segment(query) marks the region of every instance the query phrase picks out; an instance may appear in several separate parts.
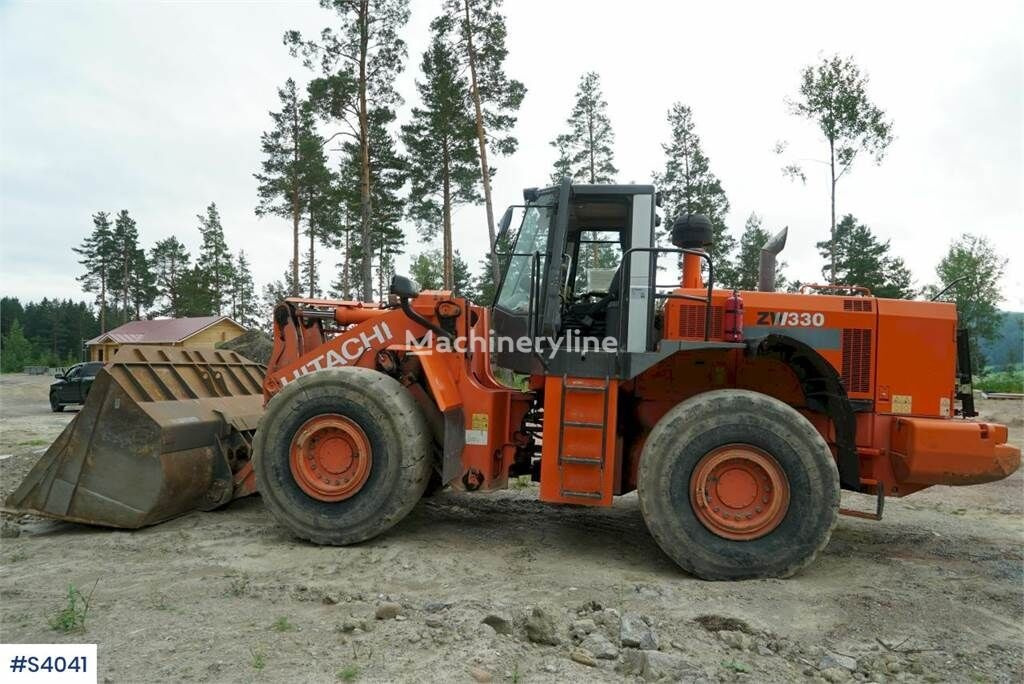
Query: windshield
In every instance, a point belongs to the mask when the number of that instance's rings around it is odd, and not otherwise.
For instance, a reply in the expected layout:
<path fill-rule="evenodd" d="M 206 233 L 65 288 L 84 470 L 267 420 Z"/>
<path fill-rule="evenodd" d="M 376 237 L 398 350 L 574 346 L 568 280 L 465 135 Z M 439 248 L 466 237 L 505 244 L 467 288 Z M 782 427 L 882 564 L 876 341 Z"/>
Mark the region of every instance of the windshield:
<path fill-rule="evenodd" d="M 525 313 L 529 310 L 532 279 L 534 271 L 534 261 L 539 257 L 539 266 L 538 273 L 542 273 L 546 257 L 548 235 L 554 212 L 553 204 L 529 206 L 525 211 L 520 229 L 513 246 L 512 254 L 509 259 L 505 277 L 497 300 L 496 305 L 508 311 Z"/>

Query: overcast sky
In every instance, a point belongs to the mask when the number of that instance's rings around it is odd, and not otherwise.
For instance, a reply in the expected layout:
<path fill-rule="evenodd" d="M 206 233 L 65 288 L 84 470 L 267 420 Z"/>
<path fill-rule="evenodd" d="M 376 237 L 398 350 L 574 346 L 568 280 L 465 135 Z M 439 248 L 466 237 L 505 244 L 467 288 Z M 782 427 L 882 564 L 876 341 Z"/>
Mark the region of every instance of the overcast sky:
<path fill-rule="evenodd" d="M 660 144 L 667 138 L 666 111 L 675 100 L 690 105 L 705 149 L 731 200 L 730 226 L 737 236 L 750 212 L 762 215 L 769 230 L 789 225 L 788 277 L 819 281 L 821 262 L 812 244 L 828 231 L 827 169 L 810 161 L 806 186 L 784 179 L 773 145 L 785 138 L 793 155 L 822 160 L 827 150 L 811 124 L 788 115 L 783 99 L 796 91 L 800 68 L 826 53 L 851 54 L 871 78 L 869 94 L 894 119 L 896 139 L 881 167 L 862 160 L 839 184 L 838 209 L 870 225 L 912 269 L 918 286 L 935 281 L 934 268 L 956 235 L 966 231 L 986 235 L 1009 259 L 1002 307 L 1024 311 L 1024 161 L 1024 82 L 1021 3 L 805 3 L 588 2 L 505 0 L 509 31 L 507 71 L 529 87 L 516 128 L 521 150 L 513 157 L 495 160 L 495 212 L 520 201 L 522 187 L 547 184 L 555 154 L 548 142 L 563 129 L 580 73 L 599 71 L 615 134 L 619 181 L 645 183 L 663 163 Z M 313 34 L 334 20 L 314 2 L 99 3 L 0 2 L 0 266 L 3 293 L 34 301 L 45 296 L 83 298 L 74 279 L 80 270 L 71 249 L 89 232 L 94 211 L 127 209 L 136 218 L 145 247 L 174 233 L 191 248 L 198 247 L 197 214 L 212 200 L 220 207 L 229 247 L 249 254 L 258 285 L 282 276 L 290 254 L 290 225 L 284 220 L 254 216 L 260 133 L 269 126 L 268 110 L 279 108 L 275 90 L 288 76 L 304 82 L 310 76 L 280 43 L 286 28 Z M 397 87 L 415 105 L 413 82 L 439 0 L 415 0 L 404 35 L 410 55 Z M 464 207 L 455 215 L 455 245 L 475 268 L 487 247 L 483 207 Z M 408 224 L 408 252 L 427 249 Z M 338 255 L 324 258 L 326 285 Z"/>

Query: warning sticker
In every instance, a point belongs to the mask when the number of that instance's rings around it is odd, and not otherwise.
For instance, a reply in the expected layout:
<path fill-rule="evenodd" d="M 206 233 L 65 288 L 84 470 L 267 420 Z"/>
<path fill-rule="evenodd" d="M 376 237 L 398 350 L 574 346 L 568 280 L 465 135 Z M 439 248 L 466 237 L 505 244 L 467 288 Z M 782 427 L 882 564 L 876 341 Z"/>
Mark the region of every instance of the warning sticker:
<path fill-rule="evenodd" d="M 465 443 L 468 445 L 487 445 L 487 430 L 471 429 L 467 429 L 465 432 Z"/>
<path fill-rule="evenodd" d="M 474 413 L 471 417 L 471 425 L 473 430 L 487 430 L 489 425 L 489 418 L 487 413 Z"/>
<path fill-rule="evenodd" d="M 941 397 L 940 400 L 940 406 L 939 410 L 941 415 L 947 416 L 950 415 L 951 402 L 948 397 Z"/>
<path fill-rule="evenodd" d="M 912 396 L 908 395 L 900 395 L 894 394 L 892 397 L 892 414 L 910 414 L 912 411 Z"/>

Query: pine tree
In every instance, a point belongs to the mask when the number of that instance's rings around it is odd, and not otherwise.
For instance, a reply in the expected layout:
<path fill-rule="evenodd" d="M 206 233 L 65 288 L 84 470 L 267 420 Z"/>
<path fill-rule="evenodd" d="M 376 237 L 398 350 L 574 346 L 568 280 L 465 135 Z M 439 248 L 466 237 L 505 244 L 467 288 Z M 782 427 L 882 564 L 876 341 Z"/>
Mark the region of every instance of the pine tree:
<path fill-rule="evenodd" d="M 321 77 L 310 84 L 310 94 L 317 93 L 315 106 L 328 120 L 342 123 L 354 138 L 359 150 L 359 244 L 366 246 L 373 245 L 374 212 L 371 163 L 373 153 L 371 113 L 375 110 L 393 108 L 402 101 L 394 87 L 395 78 L 402 69 L 407 47 L 397 34 L 409 18 L 408 0 L 321 0 L 322 6 L 334 8 L 340 23 L 339 30 L 325 28 L 320 34 L 320 41 L 304 40 L 298 31 L 288 31 L 283 39 L 293 55 L 301 55 L 306 66 L 321 72 Z M 360 294 L 366 302 L 373 298 L 373 248 L 361 250 L 359 267 Z"/>
<path fill-rule="evenodd" d="M 910 298 L 915 294 L 911 287 L 912 276 L 901 258 L 889 255 L 890 241 L 880 242 L 867 225 L 859 223 L 852 215 L 846 214 L 836 227 L 835 239 L 815 243 L 825 263 L 822 269 L 823 278 L 833 277 L 838 284 L 868 287 L 875 296 L 890 298 Z"/>
<path fill-rule="evenodd" d="M 229 298 L 233 269 L 232 256 L 226 244 L 218 210 L 215 203 L 211 203 L 206 210 L 206 214 L 196 215 L 200 223 L 199 228 L 202 238 L 197 264 L 210 298 L 210 314 L 222 315 Z"/>
<path fill-rule="evenodd" d="M 706 215 L 712 223 L 713 243 L 707 250 L 713 261 L 715 272 L 715 284 L 722 287 L 734 287 L 736 277 L 730 262 L 730 256 L 736 245 L 735 240 L 728 232 L 726 220 L 730 204 L 720 181 L 710 168 L 710 162 L 703 150 L 700 138 L 696 133 L 691 108 L 677 102 L 670 109 L 667 115 L 670 131 L 669 143 L 661 145 L 666 157 L 664 171 L 654 174 L 654 181 L 663 195 L 666 221 L 664 235 L 668 236 L 676 219 L 685 213 Z"/>
<path fill-rule="evenodd" d="M 421 238 L 427 240 L 435 239 L 439 226 L 442 231 L 442 280 L 444 289 L 453 289 L 454 271 L 452 236 L 452 210 L 456 204 L 476 201 L 477 151 L 474 120 L 467 109 L 467 84 L 458 74 L 459 65 L 445 33 L 440 32 L 445 23 L 434 21 L 435 30 L 430 47 L 424 54 L 421 65 L 423 80 L 416 83 L 423 107 L 413 108 L 410 123 L 402 127 L 402 139 L 409 154 L 409 176 L 411 183 L 409 214 L 422 229 Z"/>
<path fill-rule="evenodd" d="M 138 241 L 139 235 L 135 220 L 131 218 L 127 210 L 121 210 L 116 217 L 112 234 L 112 255 L 109 285 L 113 296 L 113 310 L 118 313 L 121 323 L 127 322 L 134 309 L 133 302 L 133 291 L 137 277 L 136 267 L 140 266 L 138 256 L 139 248 Z"/>
<path fill-rule="evenodd" d="M 567 121 L 569 131 L 558 136 L 551 143 L 559 152 L 559 160 L 556 164 L 552 182 L 556 184 L 561 181 L 561 174 L 567 175 L 577 182 L 594 184 L 601 183 L 613 183 L 618 170 L 613 163 L 614 134 L 607 113 L 607 105 L 600 88 L 600 76 L 595 72 L 589 72 L 580 78 L 574 107 Z"/>
<path fill-rule="evenodd" d="M 509 132 L 516 123 L 516 115 L 527 90 L 520 81 L 508 78 L 504 71 L 504 62 L 507 55 L 505 44 L 507 30 L 501 10 L 501 0 L 445 0 L 444 15 L 435 22 L 445 22 L 458 28 L 458 39 L 454 44 L 461 64 L 468 72 L 470 98 L 472 102 L 481 179 L 487 217 L 489 241 L 489 269 L 492 286 L 496 287 L 500 277 L 491 186 L 491 178 L 494 172 L 489 163 L 489 150 L 505 156 L 513 154 L 519 142 Z"/>
<path fill-rule="evenodd" d="M 154 272 L 144 250 L 140 248 L 135 251 L 131 282 L 129 288 L 129 293 L 134 310 L 134 319 L 141 319 L 143 310 L 153 305 L 159 293 L 157 286 Z"/>
<path fill-rule="evenodd" d="M 96 304 L 99 310 L 100 332 L 106 332 L 106 318 L 109 289 L 114 256 L 114 239 L 108 213 L 100 211 L 93 216 L 93 231 L 83 242 L 81 246 L 72 250 L 82 257 L 79 262 L 85 269 L 85 273 L 77 277 L 84 291 L 96 294 Z"/>
<path fill-rule="evenodd" d="M 447 287 L 444 283 L 443 264 L 442 253 L 440 249 L 433 249 L 421 253 L 413 257 L 410 263 L 410 276 L 425 290 L 452 290 L 455 294 L 472 299 L 476 294 L 472 275 L 468 265 L 456 249 L 453 256 L 454 279 L 452 287 Z"/>
<path fill-rule="evenodd" d="M 394 259 L 404 248 L 405 237 L 400 225 L 405 208 L 399 193 L 406 182 L 406 161 L 396 152 L 394 139 L 387 128 L 396 118 L 390 109 L 375 109 L 369 115 L 371 149 L 370 172 L 374 212 L 370 227 L 371 240 L 366 251 L 363 247 L 361 225 L 354 220 L 360 216 L 360 195 L 344 189 L 358 188 L 362 170 L 361 149 L 358 144 L 347 142 L 342 145 L 343 159 L 339 173 L 340 199 L 341 204 L 338 221 L 343 259 L 338 281 L 332 284 L 332 291 L 348 292 L 344 298 L 361 298 L 362 279 L 361 266 L 365 254 L 369 254 L 372 269 L 371 274 L 376 273 L 377 289 L 381 299 L 385 298 L 387 285 L 394 270 Z M 370 301 L 374 297 L 371 284 Z"/>
<path fill-rule="evenodd" d="M 734 268 L 733 287 L 740 290 L 753 291 L 757 289 L 758 285 L 761 249 L 772 235 L 762 227 L 762 218 L 755 213 L 751 213 L 747 220 L 739 242 L 739 247 Z M 786 264 L 780 261 L 776 263 L 775 284 L 776 291 L 785 289 L 788 283 L 782 272 Z"/>
<path fill-rule="evenodd" d="M 892 122 L 886 120 L 885 112 L 872 103 L 866 94 L 868 80 L 853 61 L 834 55 L 802 70 L 799 99 L 788 102 L 791 113 L 814 122 L 825 137 L 829 150 L 828 166 L 830 171 L 831 224 L 830 241 L 836 242 L 836 189 L 838 181 L 849 171 L 858 154 L 862 152 L 872 156 L 876 164 L 880 163 L 893 139 Z M 805 181 L 806 176 L 801 166 L 791 162 L 783 168 L 783 174 Z M 837 254 L 830 250 L 828 277 L 830 284 L 838 282 Z M 781 154 L 785 149 L 785 143 L 779 143 L 775 150 Z"/>
<path fill-rule="evenodd" d="M 261 217 L 270 214 L 290 219 L 292 223 L 292 274 L 290 278 L 292 296 L 298 295 L 300 287 L 298 268 L 299 258 L 300 224 L 310 200 L 307 182 L 309 177 L 318 173 L 317 162 L 322 162 L 322 141 L 315 133 L 315 120 L 310 105 L 299 97 L 294 80 L 288 78 L 284 87 L 278 90 L 281 107 L 280 112 L 269 112 L 274 127 L 261 135 L 261 147 L 265 157 L 261 164 L 263 173 L 253 174 L 259 182 L 256 214 Z"/>
<path fill-rule="evenodd" d="M 238 253 L 234 266 L 231 283 L 231 317 L 237 322 L 250 329 L 257 326 L 260 315 L 259 307 L 256 298 L 255 286 L 245 252 L 243 250 Z"/>
<path fill-rule="evenodd" d="M 155 283 L 159 297 L 163 305 L 153 312 L 159 316 L 183 317 L 183 307 L 182 279 L 190 267 L 190 256 L 185 246 L 174 236 L 156 242 L 150 253 L 150 261 L 155 277 Z"/>

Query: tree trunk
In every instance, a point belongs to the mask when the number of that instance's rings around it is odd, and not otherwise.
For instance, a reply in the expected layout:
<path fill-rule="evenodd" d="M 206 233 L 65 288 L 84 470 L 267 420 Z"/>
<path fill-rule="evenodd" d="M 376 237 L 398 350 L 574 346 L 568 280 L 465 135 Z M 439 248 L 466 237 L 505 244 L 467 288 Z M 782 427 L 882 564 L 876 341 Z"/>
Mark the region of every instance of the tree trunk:
<path fill-rule="evenodd" d="M 486 134 L 483 120 L 481 100 L 478 86 L 476 70 L 476 56 L 473 41 L 473 34 L 470 16 L 470 0 L 464 0 L 465 22 L 465 28 L 467 39 L 467 48 L 471 82 L 471 92 L 475 109 L 475 119 L 478 142 L 482 184 L 484 194 L 490 251 L 489 258 L 492 279 L 496 288 L 499 284 L 500 278 L 500 269 L 496 251 L 496 234 L 490 178 L 490 171 L 487 157 Z"/>
<path fill-rule="evenodd" d="M 341 294 L 343 299 L 351 299 L 350 282 L 351 275 L 350 270 L 351 231 L 351 225 L 345 231 L 345 243 L 342 267 L 342 283 Z M 346 214 L 346 223 L 348 223 L 348 218 Z"/>
<path fill-rule="evenodd" d="M 836 181 L 835 162 L 834 139 L 829 139 L 830 153 L 831 193 L 831 222 L 829 248 L 830 250 L 830 272 L 829 285 L 836 285 L 835 268 L 835 247 L 836 225 Z"/>
<path fill-rule="evenodd" d="M 450 158 L 447 140 L 443 145 L 442 168 L 442 193 L 443 245 L 443 277 L 442 290 L 454 290 L 453 261 L 452 235 L 450 174 Z"/>
<path fill-rule="evenodd" d="M 371 221 L 372 211 L 370 189 L 369 132 L 367 104 L 367 75 L 366 71 L 369 36 L 369 0 L 360 0 L 359 21 L 360 36 L 358 89 L 359 97 L 359 121 L 361 152 L 361 226 L 360 224 L 362 251 L 360 268 L 361 276 L 362 300 L 368 302 L 373 300 Z"/>
<path fill-rule="evenodd" d="M 588 127 L 589 149 L 589 161 L 590 173 L 589 177 L 591 185 L 596 183 L 594 151 L 594 142 L 593 119 L 592 115 L 588 115 Z"/>
<path fill-rule="evenodd" d="M 300 209 L 299 194 L 300 190 L 299 171 L 299 153 L 300 135 L 298 117 L 298 104 L 293 101 L 293 170 L 291 200 L 291 208 L 293 228 L 293 249 L 291 293 L 293 297 L 299 295 L 299 258 Z"/>
<path fill-rule="evenodd" d="M 316 276 L 315 269 L 315 256 L 314 252 L 315 248 L 315 237 L 311 224 L 310 229 L 309 262 L 309 298 L 316 298 L 315 287 Z"/>
<path fill-rule="evenodd" d="M 107 282 L 106 273 L 104 272 L 100 279 L 101 284 L 100 303 L 100 310 L 99 319 L 101 331 L 99 332 L 102 334 L 106 332 L 106 310 L 107 306 L 106 297 L 106 288 Z"/>

